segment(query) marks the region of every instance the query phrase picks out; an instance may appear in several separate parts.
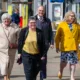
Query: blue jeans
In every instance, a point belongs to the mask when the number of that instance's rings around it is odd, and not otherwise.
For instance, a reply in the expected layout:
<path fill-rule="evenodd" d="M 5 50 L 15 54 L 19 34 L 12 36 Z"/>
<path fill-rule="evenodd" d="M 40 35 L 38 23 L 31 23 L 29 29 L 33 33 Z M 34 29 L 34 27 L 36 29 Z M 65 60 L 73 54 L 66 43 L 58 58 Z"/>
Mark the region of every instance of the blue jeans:
<path fill-rule="evenodd" d="M 40 70 L 40 63 L 41 65 L 40 55 L 39 54 L 35 55 L 30 55 L 32 54 L 26 53 L 24 50 L 22 53 L 22 60 L 24 68 L 24 69 L 26 80 L 36 80 L 36 77 L 38 73 Z"/>

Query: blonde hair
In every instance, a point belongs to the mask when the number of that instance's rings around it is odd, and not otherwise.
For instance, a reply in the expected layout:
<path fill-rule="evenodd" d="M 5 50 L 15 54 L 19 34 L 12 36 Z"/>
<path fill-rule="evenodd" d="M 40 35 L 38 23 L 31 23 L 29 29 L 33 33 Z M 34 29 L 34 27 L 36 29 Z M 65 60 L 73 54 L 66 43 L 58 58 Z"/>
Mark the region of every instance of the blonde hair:
<path fill-rule="evenodd" d="M 74 14 L 75 17 L 74 22 L 75 24 L 77 20 L 74 12 L 73 11 L 69 11 L 67 12 L 66 13 L 64 17 L 64 21 L 68 22 L 70 14 Z"/>

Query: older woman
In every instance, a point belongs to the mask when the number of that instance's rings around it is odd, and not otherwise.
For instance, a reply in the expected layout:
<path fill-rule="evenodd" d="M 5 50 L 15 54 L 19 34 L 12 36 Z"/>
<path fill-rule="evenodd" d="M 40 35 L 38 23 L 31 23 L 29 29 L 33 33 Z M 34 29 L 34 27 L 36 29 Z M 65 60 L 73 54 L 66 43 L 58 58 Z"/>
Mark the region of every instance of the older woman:
<path fill-rule="evenodd" d="M 15 23 L 11 23 L 11 17 L 8 13 L 4 13 L 1 18 L 2 19 L 2 23 L 0 25 L 0 69 L 1 73 L 4 77 L 4 80 L 10 80 L 10 76 L 11 72 L 14 62 L 17 45 L 17 43 L 18 35 L 20 30 Z"/>
<path fill-rule="evenodd" d="M 77 49 L 79 36 L 78 29 L 78 24 L 76 22 L 76 17 L 74 12 L 70 11 L 66 13 L 64 19 L 58 26 L 58 27 L 55 38 L 56 50 L 56 52 L 59 52 L 60 49 L 61 53 L 61 59 L 60 66 L 60 70 L 58 74 L 58 76 L 61 80 L 63 72 L 63 71 L 67 64 L 68 63 L 69 63 L 70 69 L 70 80 L 75 80 L 74 76 L 75 72 L 76 65 L 78 60 L 77 57 Z"/>

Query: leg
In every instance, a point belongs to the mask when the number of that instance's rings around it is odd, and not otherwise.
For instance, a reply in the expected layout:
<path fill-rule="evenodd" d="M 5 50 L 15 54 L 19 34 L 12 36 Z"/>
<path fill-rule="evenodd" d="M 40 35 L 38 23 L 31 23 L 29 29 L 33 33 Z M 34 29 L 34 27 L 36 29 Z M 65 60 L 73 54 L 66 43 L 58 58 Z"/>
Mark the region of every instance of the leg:
<path fill-rule="evenodd" d="M 34 80 L 36 80 L 36 78 L 40 70 L 41 66 L 41 61 L 39 56 L 35 57 L 35 58 L 33 71 L 34 73 L 33 74 Z"/>
<path fill-rule="evenodd" d="M 60 69 L 58 73 L 58 76 L 61 80 L 63 72 L 63 71 L 67 64 L 66 62 L 61 62 L 60 65 Z"/>
<path fill-rule="evenodd" d="M 10 80 L 10 77 L 11 73 L 14 63 L 15 58 L 16 50 L 12 49 L 14 50 L 10 50 L 9 55 L 9 60 L 8 71 L 8 75 L 7 73 L 8 80 Z"/>
<path fill-rule="evenodd" d="M 60 73 L 62 74 L 65 67 L 66 67 L 67 63 L 65 62 L 61 62 L 60 65 Z"/>
<path fill-rule="evenodd" d="M 42 79 L 46 78 L 47 74 L 46 75 L 47 69 L 46 70 L 47 59 L 47 55 L 46 55 L 44 60 L 41 61 L 41 65 L 40 76 L 40 80 L 44 80 Z"/>
<path fill-rule="evenodd" d="M 24 70 L 25 75 L 26 79 L 27 80 L 33 80 L 33 61 L 31 57 L 28 53 L 23 52 L 22 55 L 22 59 Z"/>
<path fill-rule="evenodd" d="M 4 80 L 8 80 L 7 77 L 7 75 L 4 75 Z"/>
<path fill-rule="evenodd" d="M 0 65 L 1 75 L 3 75 L 4 79 L 4 80 L 8 80 L 7 74 L 8 68 L 8 61 L 9 61 L 7 57 L 6 59 L 1 62 L 0 61 Z M 5 62 L 5 60 L 6 60 L 6 61 Z"/>
<path fill-rule="evenodd" d="M 70 74 L 71 80 L 75 80 L 74 76 L 75 72 L 76 64 L 70 64 Z"/>
<path fill-rule="evenodd" d="M 63 71 L 67 64 L 67 53 L 63 52 L 61 52 L 61 60 L 60 65 L 60 69 L 58 73 L 58 76 L 60 80 L 62 77 Z"/>
<path fill-rule="evenodd" d="M 74 51 L 70 53 L 68 59 L 70 66 L 70 76 L 71 80 L 75 80 L 74 76 L 75 74 L 76 65 L 78 60 L 77 55 L 78 54 Z"/>

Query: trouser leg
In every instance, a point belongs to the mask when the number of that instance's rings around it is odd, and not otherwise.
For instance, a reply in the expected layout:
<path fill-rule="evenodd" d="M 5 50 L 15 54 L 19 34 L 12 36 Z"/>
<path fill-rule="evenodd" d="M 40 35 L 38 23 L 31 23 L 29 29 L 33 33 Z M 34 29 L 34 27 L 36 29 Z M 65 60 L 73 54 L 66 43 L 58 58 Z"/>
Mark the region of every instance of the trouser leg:
<path fill-rule="evenodd" d="M 14 55 L 10 55 L 9 57 L 9 61 L 8 70 L 8 76 L 10 76 L 14 63 L 15 59 L 15 52 Z"/>
<path fill-rule="evenodd" d="M 23 51 L 22 56 L 22 60 L 24 68 L 24 72 L 25 74 L 26 80 L 36 80 L 36 77 L 38 73 L 40 70 L 40 58 L 38 56 L 32 55 L 29 54 Z"/>
<path fill-rule="evenodd" d="M 31 57 L 26 54 L 28 53 L 22 53 L 22 59 L 24 70 L 25 75 L 26 79 L 27 80 L 33 80 L 32 70 L 33 66 L 32 65 L 32 61 Z"/>
<path fill-rule="evenodd" d="M 40 70 L 41 66 L 41 61 L 39 56 L 36 56 L 35 59 L 34 63 L 34 67 L 33 71 L 34 73 L 33 74 L 34 80 L 36 80 L 36 78 Z"/>
<path fill-rule="evenodd" d="M 44 80 L 42 79 L 46 78 L 47 74 L 46 63 L 47 65 L 47 55 L 46 55 L 44 60 L 41 61 L 41 65 L 40 76 L 40 80 Z"/>
<path fill-rule="evenodd" d="M 7 74 L 8 80 L 10 80 L 10 77 L 12 69 L 14 64 L 16 52 L 16 49 L 10 49 L 9 52 L 8 56 L 9 54 L 9 60 L 8 69 L 8 73 Z"/>

